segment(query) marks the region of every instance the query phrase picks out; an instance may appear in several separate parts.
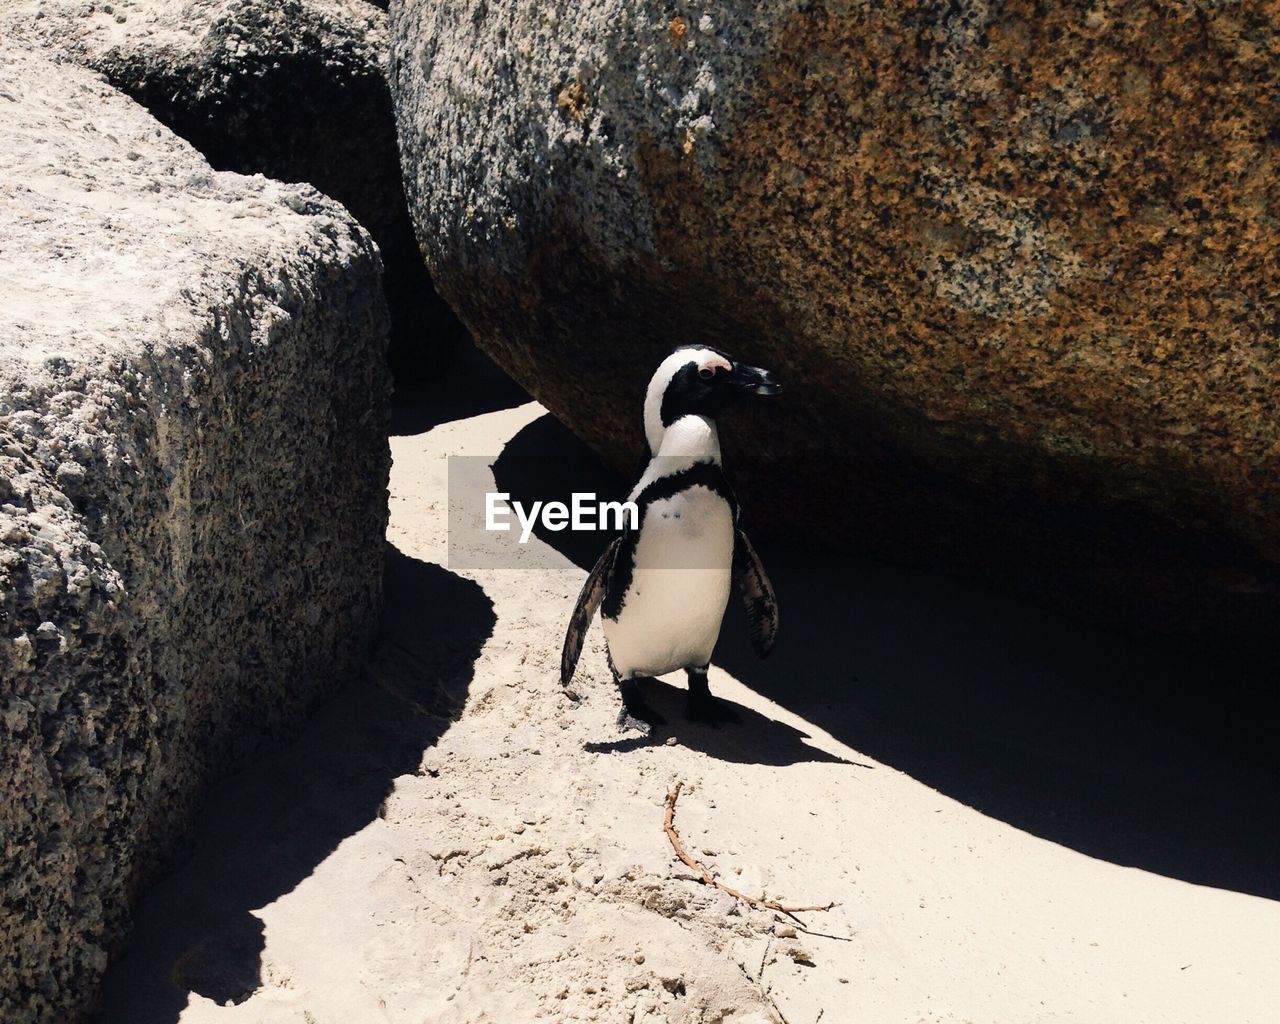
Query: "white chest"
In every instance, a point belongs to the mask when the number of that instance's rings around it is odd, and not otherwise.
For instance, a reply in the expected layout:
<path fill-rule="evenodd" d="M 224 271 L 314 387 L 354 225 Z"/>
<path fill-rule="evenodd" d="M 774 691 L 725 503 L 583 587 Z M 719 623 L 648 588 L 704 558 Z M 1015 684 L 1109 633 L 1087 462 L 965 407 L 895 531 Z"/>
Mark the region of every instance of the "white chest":
<path fill-rule="evenodd" d="M 695 486 L 649 505 L 641 522 L 631 582 L 618 621 L 605 620 L 604 626 L 614 664 L 620 675 L 656 675 L 686 667 L 707 665 L 717 640 L 730 589 L 734 536 L 733 513 L 724 498 L 707 487 Z"/>
<path fill-rule="evenodd" d="M 722 496 L 704 486 L 695 486 L 669 497 L 653 502 L 645 511 L 636 548 L 636 570 L 678 569 L 683 570 L 710 569 L 728 571 L 732 560 L 734 526 L 731 509 Z"/>

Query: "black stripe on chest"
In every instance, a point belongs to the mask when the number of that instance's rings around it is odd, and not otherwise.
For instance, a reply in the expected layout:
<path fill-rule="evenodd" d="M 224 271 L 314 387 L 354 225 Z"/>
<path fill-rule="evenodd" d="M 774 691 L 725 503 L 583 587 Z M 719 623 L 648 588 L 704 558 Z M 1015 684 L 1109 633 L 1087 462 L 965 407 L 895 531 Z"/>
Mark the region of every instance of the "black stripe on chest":
<path fill-rule="evenodd" d="M 644 487 L 635 499 L 638 509 L 641 528 L 647 508 L 655 502 L 669 499 L 693 486 L 702 486 L 721 496 L 729 504 L 735 523 L 737 518 L 737 502 L 719 464 L 710 461 L 697 463 L 669 475 L 657 478 Z"/>
<path fill-rule="evenodd" d="M 643 529 L 645 516 L 649 507 L 656 502 L 666 500 L 694 486 L 702 486 L 722 497 L 730 507 L 732 519 L 736 524 L 738 513 L 736 498 L 719 465 L 713 462 L 698 462 L 687 468 L 654 480 L 644 487 L 636 497 L 639 528 Z M 606 588 L 600 611 L 603 616 L 615 621 L 619 618 L 634 575 L 638 532 L 627 530 L 623 534 L 612 569 L 606 580 Z"/>

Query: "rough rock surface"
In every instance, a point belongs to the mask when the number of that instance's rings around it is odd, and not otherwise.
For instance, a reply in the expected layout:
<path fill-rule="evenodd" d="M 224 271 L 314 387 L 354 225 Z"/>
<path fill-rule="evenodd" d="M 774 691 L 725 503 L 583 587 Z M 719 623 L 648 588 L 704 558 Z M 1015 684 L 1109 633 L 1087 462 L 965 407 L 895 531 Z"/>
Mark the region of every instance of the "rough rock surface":
<path fill-rule="evenodd" d="M 91 1007 L 98 977 L 123 932 L 132 899 L 180 845 L 203 784 L 264 738 L 284 734 L 367 653 L 379 608 L 388 456 L 385 427 L 389 385 L 382 356 L 387 328 L 375 247 L 344 209 L 311 188 L 218 172 L 138 106 L 87 71 L 0 49 L 0 524 L 0 1020 L 77 1020 Z"/>
<path fill-rule="evenodd" d="M 1275 12 L 1197 5 L 912 3 L 890 5 L 734 3 L 711 10 L 666 3 L 523 4 L 408 0 L 392 10 L 393 82 L 410 205 L 437 285 L 490 354 L 579 434 L 623 465 L 641 452 L 637 395 L 656 360 L 676 342 L 706 341 L 780 370 L 790 396 L 733 425 L 730 440 L 744 498 L 763 522 L 850 534 L 896 557 L 979 568 L 1116 622 L 1232 649 L 1269 648 L 1280 586 L 1278 313 L 1280 309 L 1280 134 L 1275 115 L 1280 29 Z"/>
<path fill-rule="evenodd" d="M 386 14 L 363 0 L 127 0 L 95 5 L 72 0 L 20 0 L 0 21 L 10 32 L 63 54 L 102 73 L 203 153 L 215 168 L 310 184 L 343 203 L 372 234 L 383 257 L 385 290 L 392 318 L 391 362 L 398 377 L 407 380 L 435 373 L 464 329 L 434 290 L 420 254 L 403 194 L 391 99 L 385 75 L 388 53 Z"/>

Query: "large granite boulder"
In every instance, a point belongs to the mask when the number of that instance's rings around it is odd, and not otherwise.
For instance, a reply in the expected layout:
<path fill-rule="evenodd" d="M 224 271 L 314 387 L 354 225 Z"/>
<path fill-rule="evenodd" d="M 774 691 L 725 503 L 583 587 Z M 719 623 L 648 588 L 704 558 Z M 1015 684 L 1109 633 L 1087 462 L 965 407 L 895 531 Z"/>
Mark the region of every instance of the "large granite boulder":
<path fill-rule="evenodd" d="M 0 1019 L 14 1023 L 79 1020 L 91 1009 L 96 982 L 125 928 L 131 900 L 181 846 L 202 786 L 265 738 L 289 734 L 313 702 L 354 671 L 368 651 L 378 618 L 388 475 L 386 317 L 375 245 L 343 208 L 311 188 L 218 172 L 147 113 L 89 72 L 0 47 L 0 670 Z"/>
<path fill-rule="evenodd" d="M 261 174 L 284 181 L 307 182 L 344 204 L 377 241 L 385 267 L 384 285 L 393 323 L 389 358 L 398 377 L 406 381 L 436 374 L 465 332 L 445 303 L 436 295 L 418 248 L 403 193 L 391 99 L 386 78 L 389 44 L 385 12 L 363 0 L 130 0 L 87 4 L 79 0 L 14 0 L 0 16 L 0 25 L 11 35 L 99 71 L 203 153 L 214 168 Z"/>
<path fill-rule="evenodd" d="M 638 397 L 654 364 L 676 342 L 705 341 L 782 372 L 787 396 L 732 425 L 728 439 L 744 498 L 763 526 L 786 527 L 920 562 L 977 569 L 1112 621 L 1211 647 L 1274 653 L 1280 536 L 1280 415 L 1280 119 L 1280 20 L 1275 11 L 1224 5 L 735 2 L 710 8 L 597 0 L 572 5 L 410 0 L 392 7 L 393 83 L 409 201 L 435 282 L 489 353 L 583 438 L 624 466 L 642 451 Z"/>

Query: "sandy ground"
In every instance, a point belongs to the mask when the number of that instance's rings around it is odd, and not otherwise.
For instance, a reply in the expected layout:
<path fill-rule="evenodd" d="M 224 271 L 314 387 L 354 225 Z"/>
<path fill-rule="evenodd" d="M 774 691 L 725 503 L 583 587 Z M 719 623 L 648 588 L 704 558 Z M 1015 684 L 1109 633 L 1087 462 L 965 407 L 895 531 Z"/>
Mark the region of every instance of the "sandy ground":
<path fill-rule="evenodd" d="M 585 569 L 540 539 L 531 541 L 530 568 L 450 571 L 446 563 L 446 454 L 496 455 L 530 437 L 560 437 L 534 402 L 483 412 L 438 395 L 420 409 L 404 409 L 393 446 L 387 624 L 382 649 L 369 674 L 319 711 L 299 743 L 258 760 L 211 795 L 191 860 L 145 899 L 130 950 L 109 976 L 105 1020 L 134 1023 L 520 1022 L 537 1020 L 727 1022 L 1256 1022 L 1280 1020 L 1280 907 L 1269 782 L 1250 788 L 1260 764 L 1250 743 L 1202 728 L 1203 708 L 1176 714 L 1149 696 L 1181 668 L 1059 620 L 916 574 L 777 555 L 783 631 L 774 658 L 759 666 L 731 634 L 711 687 L 735 706 L 741 721 L 711 730 L 680 719 L 680 679 L 653 690 L 670 723 L 653 743 L 620 742 L 599 625 L 594 626 L 571 699 L 557 684 L 560 639 Z M 831 912 L 802 914 L 804 926 L 698 885 L 675 859 L 662 827 L 664 797 L 676 780 L 685 783 L 676 821 L 691 852 L 735 888 L 801 903 L 839 902 Z"/>

